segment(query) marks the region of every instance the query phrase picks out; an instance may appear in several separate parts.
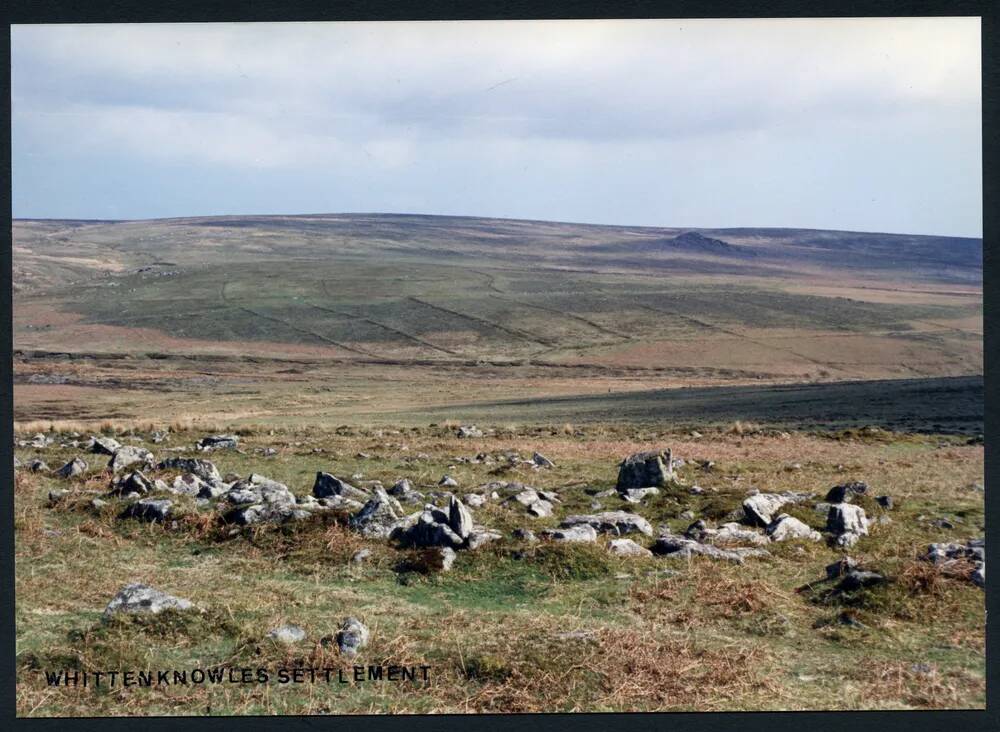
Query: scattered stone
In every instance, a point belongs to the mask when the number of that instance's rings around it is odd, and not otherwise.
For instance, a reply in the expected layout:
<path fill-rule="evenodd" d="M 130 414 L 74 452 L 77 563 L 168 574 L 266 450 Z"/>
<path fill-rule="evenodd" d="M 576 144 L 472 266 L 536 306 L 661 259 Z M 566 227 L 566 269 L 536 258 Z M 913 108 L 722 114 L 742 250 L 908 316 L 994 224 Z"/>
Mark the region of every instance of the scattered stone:
<path fill-rule="evenodd" d="M 372 553 L 370 549 L 366 548 L 362 548 L 353 554 L 350 561 L 355 564 L 359 564 L 365 562 L 370 559 Z"/>
<path fill-rule="evenodd" d="M 158 444 L 168 440 L 169 436 L 167 432 L 163 431 L 155 431 L 151 433 L 151 442 Z"/>
<path fill-rule="evenodd" d="M 518 528 L 513 530 L 512 535 L 516 539 L 530 543 L 536 543 L 538 540 L 534 532 L 529 529 L 523 528 Z"/>
<path fill-rule="evenodd" d="M 284 625 L 270 631 L 266 636 L 286 645 L 302 641 L 306 638 L 306 631 L 297 625 Z"/>
<path fill-rule="evenodd" d="M 673 558 L 690 558 L 696 555 L 705 556 L 712 559 L 730 561 L 741 565 L 747 557 L 758 557 L 771 556 L 766 550 L 746 548 L 724 549 L 711 545 L 702 544 L 690 539 L 670 534 L 663 534 L 656 541 L 651 549 L 653 553 Z"/>
<path fill-rule="evenodd" d="M 441 479 L 438 484 L 439 486 L 448 487 L 458 487 L 458 483 L 452 476 L 445 474 Z"/>
<path fill-rule="evenodd" d="M 397 522 L 404 517 L 404 512 L 397 500 L 386 493 L 384 489 L 379 488 L 375 490 L 375 494 L 350 520 L 350 527 L 367 537 L 388 538 L 394 529 Z"/>
<path fill-rule="evenodd" d="M 653 556 L 652 552 L 648 549 L 627 538 L 613 539 L 609 544 L 609 550 L 614 554 L 618 556 L 638 556 L 649 557 Z"/>
<path fill-rule="evenodd" d="M 667 449 L 662 451 L 651 451 L 636 453 L 627 457 L 619 466 L 619 473 L 617 483 L 617 490 L 622 493 L 628 489 L 665 486 L 674 480 L 675 476 L 673 472 L 671 451 Z"/>
<path fill-rule="evenodd" d="M 410 493 L 413 489 L 409 479 L 404 478 L 397 481 L 388 491 L 389 495 L 398 497 L 402 497 Z"/>
<path fill-rule="evenodd" d="M 885 577 L 877 573 L 858 569 L 850 569 L 843 577 L 837 587 L 837 590 L 844 592 L 855 591 L 863 588 L 875 586 L 886 582 Z"/>
<path fill-rule="evenodd" d="M 157 469 L 162 470 L 177 470 L 188 473 L 192 473 L 208 483 L 222 482 L 222 478 L 216 466 L 210 461 L 202 459 L 189 458 L 171 457 L 162 461 L 157 465 Z"/>
<path fill-rule="evenodd" d="M 646 519 L 636 514 L 620 511 L 611 511 L 597 514 L 585 515 L 574 515 L 566 517 L 559 525 L 563 528 L 568 528 L 584 524 L 589 525 L 601 533 L 612 533 L 616 536 L 636 532 L 649 536 L 653 535 L 653 528 Z"/>
<path fill-rule="evenodd" d="M 34 473 L 45 472 L 49 472 L 50 469 L 45 462 L 41 460 L 36 458 L 31 461 L 28 465 L 29 471 Z"/>
<path fill-rule="evenodd" d="M 659 488 L 653 487 L 637 488 L 624 490 L 619 493 L 620 497 L 625 501 L 629 503 L 636 504 L 640 503 L 646 497 L 659 494 Z"/>
<path fill-rule="evenodd" d="M 892 496 L 886 495 L 882 495 L 875 498 L 877 504 L 883 508 L 887 510 L 892 510 L 894 507 L 894 501 Z"/>
<path fill-rule="evenodd" d="M 857 561 L 850 557 L 846 556 L 826 566 L 825 571 L 828 580 L 836 579 L 845 575 L 850 571 L 858 568 Z"/>
<path fill-rule="evenodd" d="M 106 506 L 108 505 L 106 501 L 100 498 L 93 498 L 90 503 L 91 508 L 96 511 L 100 511 Z"/>
<path fill-rule="evenodd" d="M 126 507 L 122 513 L 120 518 L 131 518 L 143 521 L 156 522 L 163 522 L 171 516 L 172 502 L 166 499 L 148 499 L 140 499 Z"/>
<path fill-rule="evenodd" d="M 193 473 L 186 473 L 176 477 L 172 484 L 169 488 L 170 492 L 181 495 L 201 496 L 203 491 L 207 494 L 202 497 L 210 498 L 217 497 L 212 492 L 208 484 Z M 220 487 L 218 495 L 225 491 Z"/>
<path fill-rule="evenodd" d="M 254 503 L 249 505 L 241 505 L 234 508 L 225 514 L 223 518 L 224 522 L 245 526 L 263 523 L 282 523 L 289 521 L 305 520 L 311 516 L 310 512 L 302 508 L 297 508 L 291 504 L 273 503 Z"/>
<path fill-rule="evenodd" d="M 582 523 L 566 528 L 544 530 L 542 535 L 554 541 L 562 542 L 581 543 L 591 543 L 596 542 L 597 536 L 597 532 L 595 528 L 587 523 Z"/>
<path fill-rule="evenodd" d="M 390 533 L 390 538 L 396 538 L 405 546 L 447 546 L 458 547 L 463 544 L 463 540 L 450 527 L 448 523 L 448 516 L 438 508 L 428 504 L 423 511 L 412 515 L 397 524 Z"/>
<path fill-rule="evenodd" d="M 978 561 L 985 561 L 985 544 L 983 540 L 971 539 L 966 544 L 954 543 L 936 543 L 930 544 L 926 552 L 921 558 L 936 564 L 942 564 L 953 560 L 968 559 Z"/>
<path fill-rule="evenodd" d="M 484 436 L 482 431 L 478 429 L 474 424 L 469 426 L 459 426 L 456 433 L 458 438 L 480 438 Z"/>
<path fill-rule="evenodd" d="M 830 488 L 824 500 L 829 503 L 844 503 L 849 502 L 854 495 L 863 495 L 868 493 L 868 484 L 858 481 L 852 481 Z"/>
<path fill-rule="evenodd" d="M 823 538 L 820 533 L 812 529 L 801 521 L 787 514 L 781 514 L 767 527 L 766 532 L 770 537 L 772 541 L 777 542 L 795 539 L 802 539 L 812 541 L 819 541 Z"/>
<path fill-rule="evenodd" d="M 742 504 L 743 510 L 749 524 L 765 527 L 771 524 L 775 513 L 789 501 L 785 495 L 763 493 L 759 493 L 744 500 Z"/>
<path fill-rule="evenodd" d="M 490 530 L 481 530 L 477 529 L 470 533 L 466 541 L 467 548 L 471 550 L 477 549 L 481 546 L 489 542 L 498 540 L 502 538 L 501 534 Z"/>
<path fill-rule="evenodd" d="M 104 454 L 109 456 L 113 456 L 115 452 L 121 447 L 121 444 L 113 438 L 95 435 L 91 437 L 90 452 L 96 454 Z"/>
<path fill-rule="evenodd" d="M 157 614 L 168 609 L 185 610 L 193 608 L 191 601 L 170 595 L 147 585 L 139 583 L 130 583 L 120 590 L 105 608 L 103 615 L 107 618 L 119 612 L 130 613 L 148 613 Z"/>
<path fill-rule="evenodd" d="M 538 468 L 554 468 L 555 464 L 549 459 L 537 451 L 533 453 L 532 461 Z"/>
<path fill-rule="evenodd" d="M 139 463 L 148 468 L 153 468 L 154 464 L 154 459 L 152 453 L 144 448 L 128 445 L 117 448 L 108 464 L 109 469 L 114 473 L 118 472 L 124 468 L 134 464 Z"/>
<path fill-rule="evenodd" d="M 50 505 L 54 505 L 64 499 L 71 491 L 64 489 L 54 489 L 49 491 L 48 496 L 48 501 Z"/>
<path fill-rule="evenodd" d="M 110 492 L 111 495 L 116 495 L 122 497 L 142 496 L 154 491 L 154 483 L 147 478 L 141 471 L 132 471 L 126 475 L 113 480 Z"/>
<path fill-rule="evenodd" d="M 64 465 L 57 471 L 57 475 L 65 479 L 76 477 L 85 473 L 88 468 L 87 463 L 81 458 L 77 457 Z"/>
<path fill-rule="evenodd" d="M 479 508 L 486 504 L 487 500 L 487 497 L 479 494 L 467 494 L 464 499 L 466 504 L 474 508 Z"/>
<path fill-rule="evenodd" d="M 339 496 L 362 502 L 366 502 L 371 498 L 370 494 L 331 474 L 323 472 L 317 472 L 312 492 L 316 498 L 325 498 Z"/>
<path fill-rule="evenodd" d="M 827 529 L 835 536 L 836 545 L 847 548 L 853 546 L 861 536 L 868 535 L 869 522 L 864 511 L 861 507 L 846 503 L 831 504 L 827 518 Z"/>
<path fill-rule="evenodd" d="M 970 575 L 970 579 L 979 587 L 985 588 L 985 561 L 977 565 Z"/>
<path fill-rule="evenodd" d="M 238 436 L 230 434 L 215 435 L 207 436 L 198 441 L 196 448 L 202 451 L 210 451 L 222 449 L 237 449 L 239 442 Z"/>
<path fill-rule="evenodd" d="M 456 552 L 451 547 L 439 547 L 432 550 L 431 560 L 435 568 L 441 571 L 450 571 L 457 556 Z"/>
<path fill-rule="evenodd" d="M 544 518 L 552 516 L 553 510 L 552 504 L 548 501 L 540 499 L 529 505 L 527 510 L 529 514 L 538 518 Z"/>
<path fill-rule="evenodd" d="M 369 636 L 369 631 L 367 627 L 357 619 L 353 617 L 348 617 L 343 624 L 337 634 L 336 639 L 340 652 L 346 656 L 351 657 L 356 656 L 359 650 L 368 644 Z"/>
<path fill-rule="evenodd" d="M 456 497 L 452 496 L 449 501 L 449 526 L 460 538 L 465 539 L 470 535 L 474 527 L 473 520 L 471 513 L 465 505 Z"/>
<path fill-rule="evenodd" d="M 704 521 L 695 521 L 685 532 L 685 537 L 699 542 L 716 546 L 727 546 L 743 544 L 760 545 L 765 545 L 769 543 L 768 537 L 757 531 L 747 528 L 736 522 L 728 522 L 721 525 L 716 529 L 708 528 Z"/>

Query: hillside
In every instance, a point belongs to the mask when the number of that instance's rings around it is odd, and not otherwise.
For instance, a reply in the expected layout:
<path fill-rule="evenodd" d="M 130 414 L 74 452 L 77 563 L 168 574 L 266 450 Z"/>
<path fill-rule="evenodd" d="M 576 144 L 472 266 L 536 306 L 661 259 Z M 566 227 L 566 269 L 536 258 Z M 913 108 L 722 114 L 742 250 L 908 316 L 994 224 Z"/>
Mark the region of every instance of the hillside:
<path fill-rule="evenodd" d="M 249 373 L 228 360 L 223 382 L 244 384 L 289 361 L 338 389 L 352 379 L 371 384 L 371 366 L 402 369 L 406 400 L 435 408 L 459 400 L 426 387 L 441 378 L 467 396 L 478 393 L 487 401 L 681 386 L 968 376 L 982 374 L 982 244 L 981 240 L 821 231 L 758 229 L 701 230 L 623 227 L 453 217 L 345 214 L 339 215 L 225 217 L 116 222 L 16 221 L 14 226 L 15 340 L 19 410 L 50 397 L 54 388 L 135 386 L 137 368 L 96 358 L 69 364 L 38 357 L 52 353 L 128 355 L 155 359 L 139 368 L 145 380 L 166 368 L 169 383 L 188 383 L 181 358 L 249 359 L 272 364 Z M 368 395 L 377 411 L 393 411 L 382 388 Z"/>

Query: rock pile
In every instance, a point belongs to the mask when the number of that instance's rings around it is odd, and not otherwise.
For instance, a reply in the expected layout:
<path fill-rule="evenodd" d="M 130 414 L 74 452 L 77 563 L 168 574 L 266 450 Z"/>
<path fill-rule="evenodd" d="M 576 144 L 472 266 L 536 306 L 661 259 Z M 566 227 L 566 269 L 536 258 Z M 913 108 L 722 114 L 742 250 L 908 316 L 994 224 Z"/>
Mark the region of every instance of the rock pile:
<path fill-rule="evenodd" d="M 971 562 L 974 568 L 969 574 L 969 579 L 980 587 L 985 587 L 985 541 L 981 539 L 970 539 L 965 544 L 955 543 L 935 543 L 930 545 L 921 558 L 940 566 L 952 567 L 963 561 Z"/>

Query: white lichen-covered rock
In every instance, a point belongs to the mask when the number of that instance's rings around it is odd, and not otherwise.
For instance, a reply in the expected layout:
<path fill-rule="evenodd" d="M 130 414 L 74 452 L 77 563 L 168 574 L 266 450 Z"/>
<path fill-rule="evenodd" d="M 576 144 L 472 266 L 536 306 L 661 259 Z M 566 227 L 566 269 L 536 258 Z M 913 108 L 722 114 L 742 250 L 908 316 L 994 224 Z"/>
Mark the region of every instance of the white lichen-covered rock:
<path fill-rule="evenodd" d="M 353 617 L 348 617 L 343 624 L 337 634 L 336 639 L 340 652 L 344 655 L 350 657 L 356 656 L 360 649 L 367 645 L 370 635 L 368 628 L 359 620 Z"/>
<path fill-rule="evenodd" d="M 422 547 L 445 546 L 456 548 L 461 547 L 464 543 L 463 539 L 454 532 L 448 522 L 448 516 L 433 506 L 427 506 L 425 510 L 402 520 L 391 530 L 390 537 L 398 539 L 403 545 Z"/>
<path fill-rule="evenodd" d="M 293 625 L 283 625 L 270 631 L 266 636 L 284 644 L 293 644 L 301 641 L 306 638 L 306 633 L 304 629 L 299 626 Z"/>
<path fill-rule="evenodd" d="M 655 487 L 647 487 L 645 488 L 638 488 L 626 489 L 620 492 L 620 497 L 625 501 L 629 503 L 636 504 L 640 503 L 645 499 L 651 496 L 654 496 L 660 493 L 660 489 Z"/>
<path fill-rule="evenodd" d="M 155 489 L 155 484 L 151 481 L 140 471 L 133 471 L 123 476 L 113 480 L 109 493 L 123 497 L 140 496 L 153 492 Z"/>
<path fill-rule="evenodd" d="M 748 557 L 763 557 L 771 555 L 766 550 L 753 548 L 738 548 L 726 549 L 701 543 L 688 538 L 671 534 L 662 534 L 656 541 L 651 549 L 653 553 L 671 558 L 683 558 L 688 559 L 694 556 L 704 556 L 711 559 L 728 561 L 740 564 Z"/>
<path fill-rule="evenodd" d="M 161 499 L 144 498 L 136 501 L 127 506 L 122 513 L 122 518 L 130 518 L 142 521 L 155 522 L 163 522 L 171 516 L 172 508 L 173 503 L 169 500 Z"/>
<path fill-rule="evenodd" d="M 193 608 L 191 601 L 170 595 L 145 584 L 133 583 L 126 586 L 119 591 L 104 610 L 104 616 L 109 617 L 121 612 L 128 613 L 148 613 L 157 614 L 167 609 L 184 610 Z"/>
<path fill-rule="evenodd" d="M 88 465 L 82 458 L 76 457 L 71 460 L 64 465 L 57 471 L 57 475 L 62 478 L 67 479 L 80 476 L 88 470 Z"/>
<path fill-rule="evenodd" d="M 90 438 L 90 452 L 96 454 L 104 454 L 110 456 L 122 446 L 115 438 L 95 435 Z"/>
<path fill-rule="evenodd" d="M 538 452 L 533 452 L 532 461 L 538 468 L 554 468 L 556 464 L 545 456 Z"/>
<path fill-rule="evenodd" d="M 641 533 L 647 536 L 653 536 L 653 528 L 646 519 L 636 514 L 622 511 L 610 511 L 601 513 L 586 515 L 573 515 L 566 517 L 559 525 L 565 529 L 579 525 L 591 525 L 598 533 L 611 533 L 617 535 L 622 535 L 630 533 Z"/>
<path fill-rule="evenodd" d="M 450 571 L 457 556 L 456 552 L 451 547 L 438 547 L 432 550 L 434 553 L 432 556 L 434 562 L 435 568 L 441 571 Z"/>
<path fill-rule="evenodd" d="M 632 556 L 649 557 L 653 556 L 651 551 L 643 547 L 632 540 L 627 538 L 620 538 L 609 541 L 609 551 L 618 556 Z"/>
<path fill-rule="evenodd" d="M 449 517 L 448 523 L 450 527 L 458 536 L 464 540 L 469 536 L 474 527 L 472 515 L 466 506 L 456 497 L 452 496 L 449 501 L 448 513 Z"/>
<path fill-rule="evenodd" d="M 699 520 L 692 524 L 685 532 L 685 537 L 706 544 L 717 546 L 742 545 L 747 544 L 759 546 L 770 543 L 768 537 L 756 530 L 750 529 L 736 522 L 727 522 L 714 529 L 708 527 L 704 521 Z"/>
<path fill-rule="evenodd" d="M 192 473 L 208 483 L 222 483 L 222 477 L 216 466 L 211 461 L 202 459 L 174 457 L 161 460 L 157 466 L 158 470 L 177 470 L 187 473 Z"/>
<path fill-rule="evenodd" d="M 744 500 L 742 506 L 747 522 L 753 525 L 765 527 L 771 524 L 775 513 L 788 502 L 787 497 L 779 494 L 759 493 Z"/>
<path fill-rule="evenodd" d="M 365 536 L 381 538 L 388 538 L 395 527 L 396 523 L 404 517 L 405 513 L 397 500 L 387 494 L 383 488 L 377 488 L 373 497 L 350 519 L 350 527 Z"/>
<path fill-rule="evenodd" d="M 553 505 L 549 501 L 540 499 L 529 505 L 526 511 L 531 515 L 538 518 L 546 518 L 552 516 L 553 512 Z"/>
<path fill-rule="evenodd" d="M 115 473 L 127 467 L 137 464 L 143 467 L 151 469 L 154 465 L 154 459 L 152 453 L 147 449 L 130 445 L 125 445 L 118 448 L 111 457 L 108 466 L 111 471 Z"/>
<path fill-rule="evenodd" d="M 827 530 L 833 534 L 837 545 L 844 548 L 852 547 L 861 537 L 869 535 L 869 523 L 864 510 L 859 506 L 847 503 L 838 503 L 830 506 L 827 518 Z"/>
<path fill-rule="evenodd" d="M 542 536 L 558 542 L 585 543 L 592 543 L 596 542 L 597 536 L 597 532 L 594 527 L 586 523 L 581 523 L 574 526 L 557 529 L 550 529 L 541 532 Z"/>
<path fill-rule="evenodd" d="M 329 473 L 319 471 L 316 475 L 312 492 L 313 496 L 317 498 L 327 498 L 335 496 L 340 496 L 364 503 L 371 499 L 371 494 L 356 487 Z M 405 485 L 408 490 L 409 482 L 405 480 Z M 393 492 L 398 488 L 394 485 Z"/>
<path fill-rule="evenodd" d="M 477 528 L 471 532 L 466 541 L 467 549 L 474 550 L 487 543 L 498 540 L 502 538 L 501 534 L 490 530 Z"/>
<path fill-rule="evenodd" d="M 619 466 L 619 473 L 617 481 L 617 490 L 621 492 L 629 489 L 665 486 L 675 479 L 671 451 L 667 449 L 660 451 L 650 451 L 632 454 L 625 459 Z"/>
<path fill-rule="evenodd" d="M 239 439 L 237 435 L 229 434 L 221 434 L 203 437 L 196 445 L 197 449 L 204 451 L 210 451 L 222 449 L 238 449 Z"/>
<path fill-rule="evenodd" d="M 802 521 L 787 514 L 779 514 L 767 528 L 766 532 L 772 541 L 777 542 L 799 539 L 811 541 L 819 541 L 823 538 L 820 533 L 812 529 Z"/>

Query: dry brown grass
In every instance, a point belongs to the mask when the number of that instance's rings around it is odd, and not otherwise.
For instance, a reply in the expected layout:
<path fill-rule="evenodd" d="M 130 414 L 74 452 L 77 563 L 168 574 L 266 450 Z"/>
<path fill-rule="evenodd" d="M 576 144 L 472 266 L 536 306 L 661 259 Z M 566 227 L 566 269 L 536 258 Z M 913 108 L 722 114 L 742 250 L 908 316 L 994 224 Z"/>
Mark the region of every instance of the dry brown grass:
<path fill-rule="evenodd" d="M 756 422 L 736 420 L 726 431 L 729 434 L 740 436 L 757 434 L 762 430 L 762 426 Z"/>
<path fill-rule="evenodd" d="M 892 708 L 930 708 L 934 709 L 965 708 L 968 704 L 970 689 L 978 689 L 981 682 L 961 669 L 942 670 L 935 664 L 905 662 L 861 661 L 860 665 L 848 675 L 860 683 L 860 695 L 869 704 Z"/>

